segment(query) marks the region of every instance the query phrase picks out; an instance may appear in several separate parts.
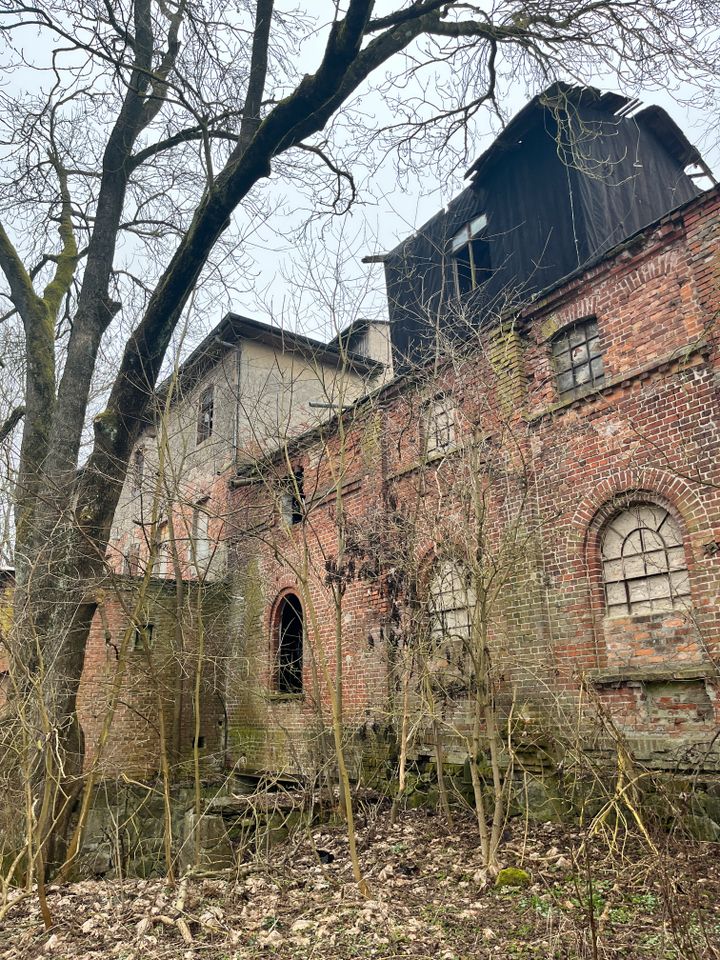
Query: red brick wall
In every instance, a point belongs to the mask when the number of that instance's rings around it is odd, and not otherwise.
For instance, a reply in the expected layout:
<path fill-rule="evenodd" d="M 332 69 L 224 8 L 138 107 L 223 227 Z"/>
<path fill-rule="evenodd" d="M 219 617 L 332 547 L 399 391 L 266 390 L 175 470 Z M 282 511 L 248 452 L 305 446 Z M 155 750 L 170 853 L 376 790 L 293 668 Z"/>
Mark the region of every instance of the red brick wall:
<path fill-rule="evenodd" d="M 187 583 L 179 600 L 172 582 L 152 581 L 144 594 L 141 579 L 124 577 L 109 581 L 92 625 L 78 697 L 78 713 L 85 737 L 87 767 L 96 763 L 103 774 L 128 773 L 138 776 L 151 775 L 160 770 L 160 747 L 162 726 L 170 764 L 175 772 L 191 758 L 195 736 L 194 682 L 201 631 L 205 651 L 201 691 L 200 728 L 203 766 L 224 767 L 224 720 L 223 695 L 216 678 L 222 670 L 226 636 L 225 592 L 207 585 L 200 600 L 197 586 Z M 137 623 L 154 625 L 149 653 L 142 645 L 132 648 Z M 108 715 L 115 705 L 107 739 L 101 747 Z M 179 707 L 179 724 L 173 721 Z"/>
<path fill-rule="evenodd" d="M 392 639 L 403 625 L 392 617 L 388 586 L 399 571 L 393 568 L 390 518 L 404 512 L 405 563 L 421 593 L 424 573 L 438 554 L 467 551 L 478 512 L 469 490 L 482 498 L 482 533 L 477 543 L 501 588 L 487 610 L 494 675 L 501 695 L 561 717 L 565 706 L 576 704 L 581 682 L 590 681 L 627 730 L 662 736 L 705 735 L 717 722 L 713 680 L 718 647 L 720 564 L 720 500 L 717 333 L 720 222 L 718 192 L 696 201 L 535 305 L 506 330 L 483 333 L 470 356 L 456 357 L 437 375 L 390 387 L 348 419 L 345 441 L 323 438 L 292 455 L 293 466 L 303 466 L 310 513 L 303 527 L 284 529 L 272 504 L 271 481 L 236 489 L 232 509 L 237 568 L 251 614 L 238 608 L 238 657 L 244 657 L 244 679 L 234 679 L 234 655 L 229 658 L 231 753 L 250 766 L 294 766 L 293 751 L 311 750 L 320 708 L 327 721 L 329 700 L 325 685 L 314 691 L 308 662 L 303 699 L 273 697 L 271 665 L 271 611 L 280 591 L 294 587 L 315 615 L 308 637 L 308 659 L 334 666 L 335 618 L 329 596 L 327 563 L 338 558 L 334 486 L 342 473 L 343 508 L 357 553 L 342 607 L 343 686 L 349 729 L 381 729 L 397 720 L 398 692 L 388 665 L 400 656 Z M 691 584 L 691 609 L 641 616 L 606 616 L 598 552 L 602 525 L 620 496 L 666 504 L 681 528 Z M 550 338 L 569 323 L 592 314 L 598 319 L 606 380 L 601 388 L 572 401 L 559 402 L 550 357 Z M 458 449 L 422 465 L 422 419 L 426 401 L 442 391 L 452 393 L 459 411 L 456 425 Z M 460 696 L 446 706 L 442 722 L 453 735 L 468 732 L 467 704 Z M 383 577 L 364 579 L 357 571 L 382 559 Z M 427 749 L 422 728 L 414 741 L 418 753 Z M 697 666 L 691 681 L 672 672 Z"/>
<path fill-rule="evenodd" d="M 485 610 L 495 692 L 520 715 L 544 714 L 558 729 L 573 726 L 580 701 L 610 712 L 628 735 L 686 743 L 688 738 L 709 739 L 719 721 L 715 683 L 720 615 L 720 483 L 717 332 L 720 272 L 720 194 L 716 191 L 687 206 L 503 326 L 483 331 L 438 372 L 390 386 L 346 415 L 342 435 L 331 429 L 294 443 L 275 461 L 234 481 L 230 473 L 218 478 L 213 493 L 219 518 L 212 532 L 230 541 L 226 600 L 206 604 L 208 652 L 202 686 L 202 728 L 208 755 L 242 769 L 315 774 L 328 762 L 338 638 L 348 753 L 354 773 L 369 755 L 382 756 L 397 729 L 402 690 L 397 668 L 414 655 L 434 560 L 447 554 L 473 564 L 490 597 Z M 632 497 L 664 504 L 680 526 L 690 578 L 691 608 L 651 615 L 608 617 L 605 608 L 599 550 L 603 525 L 617 503 Z M 173 583 L 154 588 L 153 615 L 158 625 L 156 663 L 131 653 L 104 762 L 108 769 L 157 769 L 158 695 L 169 725 L 176 700 L 177 628 Z M 550 355 L 552 337 L 570 323 L 591 315 L 598 319 L 605 374 L 603 387 L 570 401 L 559 401 Z M 106 603 L 109 645 L 99 616 L 93 626 L 81 696 L 81 714 L 91 756 L 117 668 L 113 647 L 128 621 L 127 598 Z M 307 633 L 302 695 L 277 695 L 274 661 L 277 600 L 290 589 L 302 599 Z M 457 408 L 455 448 L 424 462 L 423 421 L 428 401 L 442 393 L 452 395 Z M 471 700 L 461 688 L 439 706 L 449 759 L 463 760 Z M 197 649 L 197 623 L 187 611 L 183 650 L 182 756 L 192 745 L 191 681 Z M 289 468 L 302 468 L 307 518 L 288 527 L 280 518 L 279 500 Z M 413 717 L 414 753 L 432 752 L 430 724 L 418 714 Z M 462 664 L 431 664 L 431 684 L 446 688 Z M 411 703 L 419 712 L 418 676 L 414 668 Z M 331 589 L 344 587 L 339 613 Z M 344 541 L 338 541 L 338 516 L 344 517 Z"/>

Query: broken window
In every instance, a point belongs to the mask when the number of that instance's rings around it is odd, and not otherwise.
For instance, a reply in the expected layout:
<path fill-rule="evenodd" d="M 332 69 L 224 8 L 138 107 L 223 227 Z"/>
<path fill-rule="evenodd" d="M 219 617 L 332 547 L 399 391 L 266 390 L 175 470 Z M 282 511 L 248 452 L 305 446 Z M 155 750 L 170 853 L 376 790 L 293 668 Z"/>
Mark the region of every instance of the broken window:
<path fill-rule="evenodd" d="M 443 395 L 433 399 L 426 405 L 423 420 L 426 450 L 427 455 L 449 451 L 455 446 L 456 432 L 456 412 L 452 397 Z"/>
<path fill-rule="evenodd" d="M 600 345 L 597 321 L 593 317 L 576 323 L 560 332 L 552 341 L 552 353 L 558 393 L 561 399 L 571 396 L 580 389 L 600 385 L 604 379 L 603 359 Z"/>
<path fill-rule="evenodd" d="M 492 274 L 490 251 L 490 245 L 485 235 L 488 220 L 486 214 L 481 214 L 462 227 L 450 242 L 450 249 L 457 295 L 462 297 L 483 284 Z"/>
<path fill-rule="evenodd" d="M 303 646 L 304 628 L 302 607 L 299 598 L 293 594 L 287 594 L 281 601 L 277 617 L 276 654 L 275 675 L 277 692 L 285 694 L 297 694 L 303 691 Z"/>
<path fill-rule="evenodd" d="M 195 508 L 193 514 L 193 524 L 192 528 L 194 549 L 194 557 L 195 563 L 199 565 L 204 564 L 208 561 L 211 551 L 211 546 L 209 532 L 209 515 L 203 502 L 198 504 Z"/>
<path fill-rule="evenodd" d="M 280 514 L 283 523 L 289 526 L 301 523 L 305 516 L 304 473 L 303 468 L 297 468 L 291 475 L 283 480 L 283 486 L 280 496 Z"/>
<path fill-rule="evenodd" d="M 134 453 L 133 457 L 132 474 L 132 491 L 137 492 L 142 489 L 145 467 L 145 454 L 143 448 L 137 448 Z"/>
<path fill-rule="evenodd" d="M 198 414 L 197 435 L 197 444 L 199 445 L 210 437 L 213 431 L 214 407 L 214 389 L 212 385 L 205 388 L 200 395 Z"/>
<path fill-rule="evenodd" d="M 472 587 L 468 573 L 461 563 L 453 559 L 445 559 L 435 562 L 429 589 L 430 638 L 434 647 L 439 648 L 449 641 L 454 645 L 467 645 L 471 639 L 472 615 L 474 603 Z"/>
<path fill-rule="evenodd" d="M 602 566 L 607 608 L 609 615 L 644 614 L 689 605 L 690 585 L 682 536 L 678 524 L 668 511 L 659 505 L 645 502 L 635 504 L 616 513 L 606 526 L 602 539 Z"/>
<path fill-rule="evenodd" d="M 144 650 L 148 651 L 151 650 L 154 642 L 154 623 L 147 622 L 142 624 L 138 624 L 134 631 L 131 643 L 131 651 Z"/>

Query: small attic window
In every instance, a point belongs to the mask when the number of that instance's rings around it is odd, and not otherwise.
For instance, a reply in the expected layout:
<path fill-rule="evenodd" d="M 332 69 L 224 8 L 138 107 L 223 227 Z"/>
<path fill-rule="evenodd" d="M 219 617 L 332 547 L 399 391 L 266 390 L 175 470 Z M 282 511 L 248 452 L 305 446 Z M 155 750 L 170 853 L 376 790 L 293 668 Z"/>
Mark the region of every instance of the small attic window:
<path fill-rule="evenodd" d="M 462 227 L 449 242 L 457 295 L 461 297 L 469 293 L 487 281 L 492 273 L 489 242 L 485 236 L 488 221 L 486 214 L 480 214 Z"/>

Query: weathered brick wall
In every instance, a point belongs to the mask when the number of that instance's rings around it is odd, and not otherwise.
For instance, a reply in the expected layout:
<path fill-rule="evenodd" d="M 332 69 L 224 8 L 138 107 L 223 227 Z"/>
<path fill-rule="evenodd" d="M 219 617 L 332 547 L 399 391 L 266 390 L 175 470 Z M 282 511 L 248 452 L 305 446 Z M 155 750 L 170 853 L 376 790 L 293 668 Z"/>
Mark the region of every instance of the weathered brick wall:
<path fill-rule="evenodd" d="M 385 757 L 399 729 L 406 675 L 414 755 L 433 755 L 433 709 L 444 734 L 448 760 L 463 760 L 472 720 L 468 656 L 451 644 L 439 649 L 428 643 L 428 590 L 438 558 L 456 556 L 473 571 L 474 587 L 481 588 L 494 694 L 522 722 L 536 718 L 566 738 L 577 728 L 579 704 L 610 714 L 648 761 L 671 766 L 693 742 L 709 742 L 718 727 L 717 667 L 720 613 L 720 491 L 717 334 L 720 272 L 720 200 L 717 191 L 689 205 L 517 316 L 479 335 L 439 369 L 387 387 L 346 414 L 342 431 L 327 428 L 287 444 L 279 455 L 234 479 L 230 470 L 212 481 L 219 525 L 213 532 L 229 541 L 229 579 L 203 603 L 207 655 L 201 687 L 201 730 L 207 762 L 228 763 L 242 770 L 314 775 L 332 760 L 332 697 L 339 652 L 346 742 L 351 769 Z M 154 583 L 146 604 L 157 631 L 150 663 L 141 651 L 130 651 L 102 768 L 146 773 L 158 769 L 159 708 L 182 761 L 188 757 L 194 735 L 192 693 L 198 634 L 196 587 L 188 585 L 179 632 L 174 583 Z M 607 616 L 599 549 L 604 524 L 618 504 L 635 498 L 663 505 L 679 525 L 690 579 L 690 605 L 654 614 Z M 91 758 L 119 666 L 116 651 L 128 622 L 137 585 L 121 581 L 93 625 L 79 706 Z M 567 400 L 558 399 L 550 340 L 572 322 L 593 315 L 598 323 L 605 375 L 602 386 Z M 277 690 L 277 623 L 279 604 L 289 591 L 302 602 L 306 632 L 302 694 Z M 456 408 L 453 441 L 447 449 L 428 452 L 427 417 L 431 402 L 450 396 Z M 288 475 L 302 468 L 306 519 L 287 524 Z M 338 608 L 332 589 L 341 586 L 343 600 Z"/>
<path fill-rule="evenodd" d="M 217 681 L 226 647 L 226 595 L 221 585 L 184 584 L 182 597 L 178 597 L 173 581 L 152 580 L 144 593 L 141 579 L 125 577 L 109 580 L 98 596 L 100 606 L 92 624 L 78 698 L 78 713 L 85 737 L 87 767 L 96 762 L 102 774 L 130 773 L 136 776 L 152 775 L 160 769 L 160 742 L 164 738 L 169 761 L 176 776 L 191 758 L 195 739 L 194 687 L 200 641 L 204 650 L 200 695 L 200 752 L 204 769 L 224 766 L 224 703 Z M 134 639 L 138 625 L 153 624 L 149 649 Z"/>
<path fill-rule="evenodd" d="M 327 690 L 314 691 L 308 662 L 304 698 L 278 698 L 272 694 L 273 609 L 283 590 L 295 589 L 316 615 L 308 636 L 309 650 L 334 665 L 334 623 L 326 564 L 338 557 L 336 509 L 331 491 L 342 468 L 343 509 L 356 543 L 358 563 L 378 560 L 381 577 L 349 578 L 342 621 L 344 696 L 352 726 L 380 731 L 390 722 L 397 731 L 400 694 L 390 664 L 402 662 L 402 618 L 393 617 L 392 581 L 411 582 L 420 606 L 434 558 L 454 553 L 470 560 L 474 537 L 479 581 L 495 590 L 485 610 L 497 697 L 523 715 L 543 715 L 572 733 L 582 683 L 591 685 L 584 699 L 612 712 L 628 734 L 687 742 L 717 729 L 716 666 L 720 604 L 720 470 L 718 464 L 717 363 L 719 199 L 717 191 L 693 202 L 500 328 L 480 336 L 472 352 L 456 356 L 438 373 L 388 388 L 349 419 L 344 440 L 321 438 L 293 455 L 292 466 L 303 466 L 310 515 L 299 527 L 282 527 L 267 483 L 238 488 L 233 503 L 239 590 L 246 600 L 235 608 L 237 650 L 227 659 L 232 754 L 252 767 L 293 769 L 292 752 L 313 739 L 320 704 L 327 718 Z M 691 606 L 647 615 L 607 616 L 599 553 L 603 524 L 623 499 L 655 502 L 670 511 L 681 532 L 690 579 Z M 605 373 L 602 387 L 564 401 L 557 396 L 550 339 L 574 321 L 590 316 L 597 318 Z M 423 447 L 423 419 L 429 401 L 450 394 L 458 407 L 454 448 L 428 458 Z M 469 697 L 459 690 L 441 706 L 441 723 L 460 746 L 469 729 Z M 419 753 L 431 752 L 428 723 L 416 723 L 414 749 Z M 441 668 L 433 666 L 436 685 L 442 686 Z M 415 676 L 412 703 L 420 710 Z"/>
<path fill-rule="evenodd" d="M 383 639 L 385 603 L 378 584 L 367 576 L 367 557 L 356 552 L 355 527 L 371 528 L 382 503 L 379 434 L 370 415 L 351 430 L 346 441 L 334 437 L 305 451 L 291 451 L 288 458 L 293 470 L 303 469 L 306 522 L 287 525 L 281 516 L 282 478 L 288 471 L 283 459 L 264 481 L 237 490 L 232 515 L 241 530 L 235 549 L 233 644 L 226 664 L 230 753 L 243 769 L 315 774 L 326 762 L 331 750 L 332 699 L 338 655 L 343 667 L 343 714 L 353 736 L 373 736 L 377 731 L 364 730 L 367 720 L 378 722 L 387 704 L 386 653 Z M 289 591 L 301 598 L 305 627 L 302 694 L 278 693 L 276 680 L 277 624 L 279 604 Z M 338 542 L 338 511 L 345 514 L 348 537 L 344 546 Z"/>

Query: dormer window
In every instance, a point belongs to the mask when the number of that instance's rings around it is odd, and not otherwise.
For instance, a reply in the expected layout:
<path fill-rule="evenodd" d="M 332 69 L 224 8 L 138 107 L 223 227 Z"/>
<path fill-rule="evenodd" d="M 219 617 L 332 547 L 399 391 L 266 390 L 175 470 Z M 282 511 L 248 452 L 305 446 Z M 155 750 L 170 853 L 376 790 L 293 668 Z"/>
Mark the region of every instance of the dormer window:
<path fill-rule="evenodd" d="M 588 318 L 580 321 L 561 331 L 552 341 L 552 356 L 555 369 L 558 394 L 560 399 L 567 399 L 580 392 L 600 385 L 604 379 L 603 359 L 600 344 L 598 326 L 595 318 Z"/>
<path fill-rule="evenodd" d="M 480 214 L 464 226 L 451 240 L 450 247 L 457 296 L 461 297 L 469 293 L 484 283 L 491 276 L 492 272 L 489 243 L 485 235 L 488 221 L 486 214 Z"/>
<path fill-rule="evenodd" d="M 198 411 L 197 440 L 198 445 L 208 439 L 212 434 L 213 430 L 214 408 L 214 389 L 212 385 L 203 390 L 200 396 Z"/>

